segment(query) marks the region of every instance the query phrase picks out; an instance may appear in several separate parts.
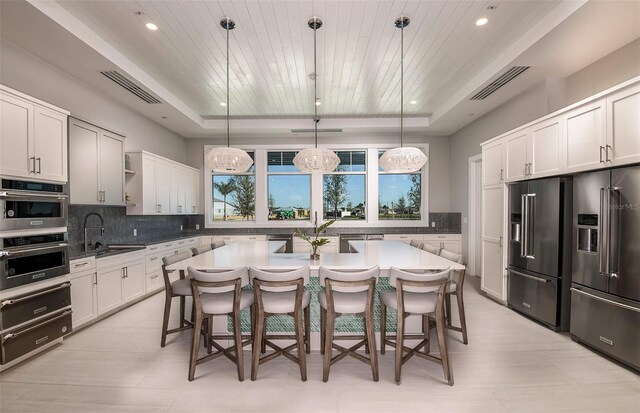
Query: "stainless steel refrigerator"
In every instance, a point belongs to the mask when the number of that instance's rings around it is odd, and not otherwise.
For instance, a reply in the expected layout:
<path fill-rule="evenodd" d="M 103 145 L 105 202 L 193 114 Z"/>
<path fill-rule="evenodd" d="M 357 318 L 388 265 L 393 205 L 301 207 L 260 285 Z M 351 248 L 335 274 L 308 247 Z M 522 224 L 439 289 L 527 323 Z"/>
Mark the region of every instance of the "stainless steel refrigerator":
<path fill-rule="evenodd" d="M 596 349 L 640 371 L 640 166 L 635 166 L 582 174 L 574 177 L 573 262 L 571 297 L 571 331 L 572 338 Z"/>
<path fill-rule="evenodd" d="M 513 183 L 509 185 L 509 212 L 510 222 L 508 280 L 508 306 L 513 309 L 544 324 L 557 331 L 568 331 L 570 315 L 569 292 L 571 280 L 571 251 L 572 178 L 550 178 Z"/>

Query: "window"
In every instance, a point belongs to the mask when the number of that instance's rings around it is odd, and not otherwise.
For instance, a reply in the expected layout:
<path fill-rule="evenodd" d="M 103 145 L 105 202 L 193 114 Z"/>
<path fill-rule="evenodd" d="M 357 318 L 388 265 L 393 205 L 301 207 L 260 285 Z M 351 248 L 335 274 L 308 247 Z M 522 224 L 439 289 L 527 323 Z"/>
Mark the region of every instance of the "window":
<path fill-rule="evenodd" d="M 340 220 L 366 220 L 366 151 L 336 151 L 337 156 L 340 158 L 340 163 L 335 172 L 323 175 L 323 220 L 333 219 Z"/>
<path fill-rule="evenodd" d="M 286 152 L 267 152 L 267 195 L 268 221 L 279 220 L 309 220 L 311 213 L 311 175 L 301 173 L 293 163 L 293 159 L 297 153 L 292 151 Z"/>
<path fill-rule="evenodd" d="M 255 183 L 255 165 L 254 165 L 245 173 L 229 175 L 212 173 L 211 177 L 212 189 L 211 215 L 214 222 L 227 221 L 255 221 L 255 215 L 256 192 Z M 253 152 L 248 152 L 252 159 L 254 156 Z"/>
<path fill-rule="evenodd" d="M 402 174 L 393 173 L 395 174 L 386 173 L 378 166 L 378 189 L 379 193 L 378 208 L 378 220 L 421 220 L 422 188 L 422 171 L 414 173 Z M 382 155 L 383 151 L 379 151 L 379 157 Z"/>

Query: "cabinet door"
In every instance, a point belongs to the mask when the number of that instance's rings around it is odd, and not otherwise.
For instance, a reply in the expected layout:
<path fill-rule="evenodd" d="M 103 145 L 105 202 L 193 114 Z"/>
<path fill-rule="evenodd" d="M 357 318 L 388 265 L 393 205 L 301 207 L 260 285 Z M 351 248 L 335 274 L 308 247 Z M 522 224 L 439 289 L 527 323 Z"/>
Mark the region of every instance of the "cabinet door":
<path fill-rule="evenodd" d="M 606 141 L 605 118 L 605 109 L 604 98 L 595 102 L 584 105 L 573 110 L 564 115 L 565 136 L 566 150 L 565 148 L 566 160 L 566 165 L 569 170 L 575 171 L 601 167 L 605 166 L 605 151 Z"/>
<path fill-rule="evenodd" d="M 144 157 L 142 159 L 142 180 L 143 202 L 143 214 L 155 214 L 159 212 L 159 207 L 157 199 L 157 168 L 155 159 Z"/>
<path fill-rule="evenodd" d="M 482 158 L 483 162 L 482 173 L 482 185 L 494 185 L 503 182 L 504 177 L 503 162 L 504 157 L 503 152 L 504 144 L 502 140 L 497 142 L 493 142 L 482 147 Z"/>
<path fill-rule="evenodd" d="M 13 96 L 4 94 L 0 94 L 0 175 L 7 175 L 19 177 L 33 178 L 35 167 L 34 163 L 35 157 L 30 154 L 33 137 L 33 117 L 32 115 L 34 108 L 33 104 Z"/>
<path fill-rule="evenodd" d="M 527 178 L 526 168 L 528 161 L 527 155 L 528 137 L 528 130 L 529 129 L 517 132 L 504 138 L 506 149 L 506 180 L 509 181 L 521 180 Z"/>
<path fill-rule="evenodd" d="M 561 117 L 559 116 L 534 125 L 530 129 L 530 134 L 529 145 L 527 151 L 529 161 L 532 165 L 530 172 L 533 176 L 545 174 L 547 175 L 560 170 L 561 168 L 562 135 L 561 130 L 562 126 Z"/>
<path fill-rule="evenodd" d="M 110 205 L 125 205 L 124 194 L 124 142 L 122 137 L 103 130 L 100 139 L 100 158 L 99 169 L 100 187 L 103 192 L 103 204 Z"/>
<path fill-rule="evenodd" d="M 144 262 L 139 262 L 141 263 L 131 264 L 125 268 L 125 277 L 122 284 L 122 295 L 125 302 L 141 296 L 145 293 L 145 273 Z"/>
<path fill-rule="evenodd" d="M 506 299 L 506 289 L 504 283 L 505 278 L 504 274 L 503 237 L 504 204 L 502 184 L 493 187 L 483 188 L 482 201 L 482 251 L 481 288 L 486 292 L 503 301 Z"/>
<path fill-rule="evenodd" d="M 145 285 L 145 292 L 147 293 L 151 292 L 156 291 L 162 288 L 164 284 L 163 285 L 162 271 L 155 271 L 146 274 Z"/>
<path fill-rule="evenodd" d="M 606 100 L 607 114 L 607 146 L 606 156 L 608 161 L 615 165 L 622 165 L 640 162 L 640 85 L 636 85 L 609 96 Z"/>
<path fill-rule="evenodd" d="M 97 290 L 97 294 L 98 314 L 102 314 L 119 306 L 122 302 L 122 296 L 123 268 L 118 268 L 107 271 L 98 271 L 97 275 L 98 279 Z"/>
<path fill-rule="evenodd" d="M 443 241 L 442 243 L 443 249 L 460 254 L 462 253 L 461 242 L 462 241 Z"/>
<path fill-rule="evenodd" d="M 416 234 L 418 235 L 414 235 L 392 234 L 388 234 L 383 238 L 386 240 L 391 240 L 400 241 L 404 243 L 409 244 L 414 239 L 418 239 L 418 240 L 422 241 L 422 235 Z"/>
<path fill-rule="evenodd" d="M 171 178 L 172 174 L 171 169 L 171 165 L 161 161 L 157 160 L 155 161 L 156 195 L 156 201 L 159 213 L 164 214 L 170 214 L 171 188 Z"/>
<path fill-rule="evenodd" d="M 93 272 L 87 272 L 71 280 L 71 299 L 73 314 L 73 329 L 97 317 L 98 313 L 96 299 L 95 278 L 97 275 Z"/>
<path fill-rule="evenodd" d="M 67 115 L 44 108 L 36 105 L 34 108 L 34 150 L 33 155 L 36 159 L 36 176 L 40 179 L 62 182 L 67 182 Z"/>
<path fill-rule="evenodd" d="M 98 171 L 99 153 L 100 129 L 70 117 L 69 130 L 69 150 L 70 202 L 73 204 L 100 204 Z"/>
<path fill-rule="evenodd" d="M 187 170 L 187 183 L 185 197 L 185 206 L 187 214 L 196 214 L 198 211 L 198 185 L 199 181 L 198 177 L 198 172 L 189 170 Z"/>
<path fill-rule="evenodd" d="M 176 165 L 167 164 L 170 172 L 170 177 L 168 182 L 169 186 L 169 199 L 168 214 L 176 214 L 178 213 L 180 201 L 179 200 L 180 174 L 180 168 Z"/>

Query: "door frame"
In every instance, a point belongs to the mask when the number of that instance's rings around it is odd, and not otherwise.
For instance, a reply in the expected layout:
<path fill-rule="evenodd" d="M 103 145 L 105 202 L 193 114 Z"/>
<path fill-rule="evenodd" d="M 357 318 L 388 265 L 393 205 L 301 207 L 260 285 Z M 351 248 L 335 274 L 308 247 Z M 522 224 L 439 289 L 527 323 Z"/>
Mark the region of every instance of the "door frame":
<path fill-rule="evenodd" d="M 468 258 L 467 261 L 467 274 L 471 275 L 480 276 L 480 274 L 475 274 L 476 264 L 476 240 L 478 235 L 476 229 L 477 224 L 476 219 L 478 206 L 476 202 L 478 191 L 482 189 L 476 187 L 476 182 L 479 177 L 477 175 L 477 163 L 482 162 L 482 153 L 468 158 L 468 180 L 469 184 L 468 199 L 468 226 L 467 249 Z"/>

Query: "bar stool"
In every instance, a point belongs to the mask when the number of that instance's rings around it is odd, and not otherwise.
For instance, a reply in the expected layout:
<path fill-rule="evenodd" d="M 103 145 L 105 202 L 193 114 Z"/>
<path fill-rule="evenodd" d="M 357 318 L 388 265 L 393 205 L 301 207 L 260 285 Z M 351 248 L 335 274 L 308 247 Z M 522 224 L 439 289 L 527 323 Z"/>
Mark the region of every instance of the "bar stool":
<path fill-rule="evenodd" d="M 440 251 L 440 248 L 438 247 L 433 246 L 427 243 L 424 243 L 421 248 L 425 251 L 426 251 L 432 254 L 438 255 Z"/>
<path fill-rule="evenodd" d="M 166 335 L 189 329 L 193 327 L 193 323 L 185 319 L 185 305 L 186 297 L 192 295 L 190 284 L 189 280 L 185 278 L 184 270 L 180 270 L 180 279 L 172 283 L 169 278 L 169 272 L 166 267 L 177 262 L 187 259 L 191 257 L 191 252 L 186 251 L 179 254 L 174 254 L 162 258 L 163 263 L 162 268 L 163 277 L 165 288 L 165 299 L 161 339 L 161 347 L 166 347 Z M 170 314 L 171 305 L 173 297 L 180 297 L 180 327 L 168 330 L 168 326 Z"/>
<path fill-rule="evenodd" d="M 446 328 L 455 331 L 461 332 L 463 337 L 463 343 L 468 345 L 468 340 L 463 298 L 463 291 L 465 276 L 465 270 L 451 270 L 451 281 L 447 289 L 445 299 L 446 321 L 447 319 Z M 451 261 L 461 264 L 465 264 L 465 258 L 463 255 L 444 249 L 440 251 L 440 256 Z M 460 327 L 453 326 L 451 320 L 451 298 L 452 294 L 456 296 L 460 322 Z"/>
<path fill-rule="evenodd" d="M 213 272 L 199 272 L 192 267 L 188 267 L 188 273 L 191 280 L 191 286 L 195 309 L 195 316 L 188 377 L 189 381 L 193 381 L 197 365 L 224 355 L 237 365 L 238 381 L 244 381 L 243 347 L 252 343 L 252 335 L 245 336 L 248 340 L 242 341 L 240 311 L 250 307 L 254 304 L 254 296 L 252 291 L 241 289 L 249 283 L 248 271 L 246 267 L 242 267 L 227 271 Z M 210 328 L 213 315 L 231 315 L 233 322 L 233 335 L 214 335 Z M 206 333 L 205 338 L 209 354 L 198 359 L 198 351 L 201 329 L 204 322 Z M 216 342 L 218 340 L 234 340 L 234 347 L 225 348 Z M 212 352 L 212 345 L 219 351 Z"/>
<path fill-rule="evenodd" d="M 400 384 L 402 365 L 414 355 L 442 364 L 445 377 L 449 385 L 453 385 L 453 376 L 448 353 L 445 334 L 444 299 L 449 278 L 449 269 L 435 273 L 421 273 L 404 271 L 395 267 L 391 267 L 389 275 L 389 283 L 396 288 L 391 291 L 380 291 L 380 295 L 381 354 L 385 354 L 385 345 L 395 346 L 395 381 Z M 423 324 L 428 322 L 427 316 L 435 312 L 435 321 L 440 352 L 440 359 L 429 354 L 429 339 L 430 325 L 423 326 L 424 334 L 405 334 L 404 329 L 405 318 L 412 314 L 418 314 L 423 316 Z M 397 311 L 397 331 L 396 336 L 387 336 L 386 331 L 386 317 L 387 307 Z M 416 347 L 407 347 L 403 344 L 405 339 L 417 339 L 421 340 Z M 419 351 L 425 346 L 425 351 Z M 390 340 L 395 338 L 395 342 Z"/>
<path fill-rule="evenodd" d="M 225 241 L 223 240 L 217 240 L 211 244 L 212 248 L 212 249 L 216 249 L 226 245 Z"/>
<path fill-rule="evenodd" d="M 191 248 L 191 252 L 193 253 L 193 256 L 196 256 L 209 251 L 213 250 L 213 246 L 210 244 L 206 244 L 198 247 L 195 247 Z"/>
<path fill-rule="evenodd" d="M 318 298 L 320 304 L 321 326 L 321 353 L 323 353 L 323 382 L 328 380 L 331 365 L 349 355 L 371 365 L 373 381 L 378 381 L 379 377 L 377 354 L 374 331 L 373 316 L 374 292 L 376 281 L 379 276 L 379 265 L 369 269 L 357 271 L 336 271 L 321 266 L 319 270 L 320 284 L 324 286 L 324 291 L 319 292 Z M 357 315 L 364 317 L 365 331 L 363 335 L 342 335 L 334 337 L 334 328 L 336 317 L 347 314 Z M 333 342 L 335 340 L 355 340 L 362 340 L 347 349 Z M 369 358 L 355 352 L 362 346 L 366 346 Z M 332 352 L 334 348 L 341 352 L 332 359 Z"/>
<path fill-rule="evenodd" d="M 420 249 L 422 249 L 423 243 L 421 241 L 414 239 L 413 238 L 410 242 L 410 246 Z"/>
<path fill-rule="evenodd" d="M 255 320 L 254 343 L 252 357 L 251 380 L 256 380 L 259 365 L 282 355 L 299 365 L 302 382 L 307 380 L 306 354 L 310 353 L 310 342 L 309 338 L 310 326 L 310 293 L 303 288 L 309 283 L 310 268 L 308 266 L 289 271 L 266 271 L 253 267 L 249 268 L 249 275 L 252 282 L 255 299 Z M 267 320 L 269 316 L 285 314 L 293 317 L 295 326 L 295 335 L 267 335 Z M 282 349 L 271 340 L 295 339 L 296 343 Z M 267 346 L 271 347 L 274 352 L 261 358 L 260 354 L 265 352 Z M 297 357 L 289 353 L 297 347 Z M 303 330 L 303 317 L 304 319 L 304 333 Z"/>

